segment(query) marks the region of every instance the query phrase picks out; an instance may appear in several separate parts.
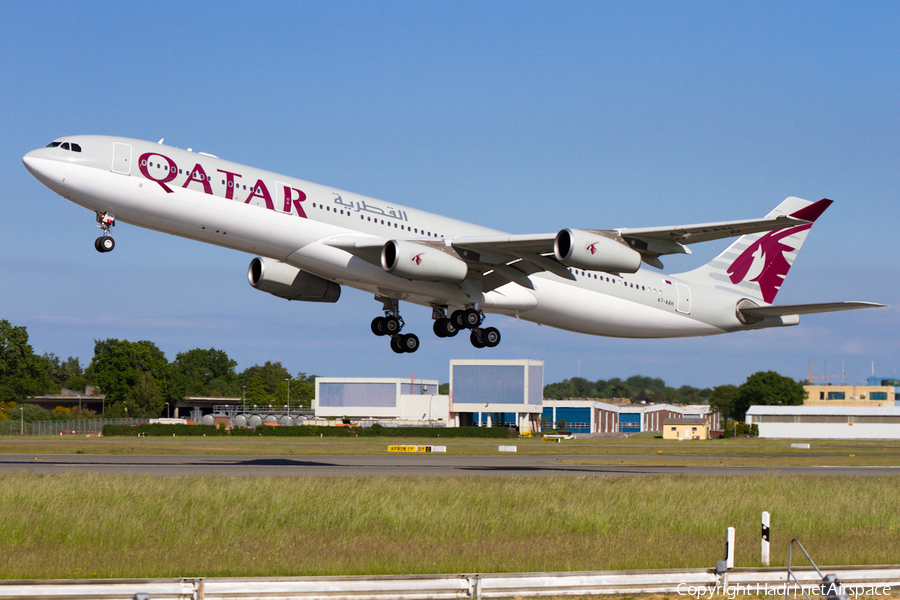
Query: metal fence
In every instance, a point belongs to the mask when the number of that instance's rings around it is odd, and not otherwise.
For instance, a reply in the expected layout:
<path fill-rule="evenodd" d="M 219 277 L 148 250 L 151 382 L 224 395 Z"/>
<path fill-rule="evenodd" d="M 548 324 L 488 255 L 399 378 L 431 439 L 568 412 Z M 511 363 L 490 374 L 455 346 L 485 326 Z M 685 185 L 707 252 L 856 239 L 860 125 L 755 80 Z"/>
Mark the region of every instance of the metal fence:
<path fill-rule="evenodd" d="M 95 598 L 131 600 L 144 593 L 152 600 L 223 600 L 255 598 L 269 598 L 283 600 L 321 598 L 331 600 L 424 600 L 428 599 L 471 600 L 557 596 L 669 594 L 676 599 L 692 600 L 717 595 L 734 598 L 738 596 L 782 597 L 800 592 L 802 586 L 816 587 L 823 579 L 811 568 L 793 569 L 791 584 L 783 568 L 733 569 L 723 574 L 710 569 L 549 573 L 427 575 L 411 576 L 238 578 L 185 578 L 177 579 L 0 581 L 0 597 L 5 599 L 28 598 Z M 826 571 L 837 574 L 849 596 L 856 597 L 856 590 L 877 588 L 876 596 L 896 591 L 900 585 L 900 566 L 870 566 L 828 567 Z"/>
<path fill-rule="evenodd" d="M 98 435 L 102 430 L 104 425 L 136 425 L 150 422 L 145 418 L 116 418 L 94 419 L 73 419 L 29 422 L 16 419 L 12 417 L 0 422 L 0 435 L 19 436 L 17 435 L 36 436 Z"/>

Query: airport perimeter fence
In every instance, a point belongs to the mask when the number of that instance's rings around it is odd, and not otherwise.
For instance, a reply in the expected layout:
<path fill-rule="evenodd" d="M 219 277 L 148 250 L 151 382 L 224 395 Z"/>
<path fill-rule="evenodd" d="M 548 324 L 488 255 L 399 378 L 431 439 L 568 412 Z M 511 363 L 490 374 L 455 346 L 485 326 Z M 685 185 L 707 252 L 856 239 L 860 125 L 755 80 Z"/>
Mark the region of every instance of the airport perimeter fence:
<path fill-rule="evenodd" d="M 28 422 L 17 420 L 14 416 L 0 422 L 0 435 L 20 436 L 37 436 L 98 435 L 102 432 L 104 425 L 116 425 L 133 426 L 148 423 L 150 419 L 144 418 L 114 418 L 92 419 L 72 419 Z"/>

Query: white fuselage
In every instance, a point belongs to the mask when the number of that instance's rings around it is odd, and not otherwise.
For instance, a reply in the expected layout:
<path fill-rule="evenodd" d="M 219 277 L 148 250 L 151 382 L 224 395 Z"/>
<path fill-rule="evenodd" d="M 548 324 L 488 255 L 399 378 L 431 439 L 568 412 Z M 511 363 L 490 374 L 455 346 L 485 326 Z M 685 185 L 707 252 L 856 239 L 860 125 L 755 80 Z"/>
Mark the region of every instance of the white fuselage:
<path fill-rule="evenodd" d="M 463 307 L 474 303 L 486 312 L 518 316 L 522 319 L 567 330 L 596 335 L 639 338 L 701 336 L 759 327 L 741 324 L 733 308 L 742 297 L 731 289 L 699 286 L 645 267 L 628 276 L 570 269 L 576 280 L 568 280 L 545 271 L 531 275 L 533 290 L 511 282 L 485 293 L 464 284 L 409 280 L 388 273 L 384 268 L 325 242 L 349 236 L 449 244 L 456 237 L 504 235 L 495 230 L 216 158 L 212 156 L 139 140 L 101 136 L 76 136 L 62 139 L 77 141 L 82 152 L 48 147 L 31 152 L 23 159 L 28 168 L 42 183 L 64 197 L 97 213 L 114 213 L 116 220 L 277 260 L 339 284 L 425 306 Z"/>

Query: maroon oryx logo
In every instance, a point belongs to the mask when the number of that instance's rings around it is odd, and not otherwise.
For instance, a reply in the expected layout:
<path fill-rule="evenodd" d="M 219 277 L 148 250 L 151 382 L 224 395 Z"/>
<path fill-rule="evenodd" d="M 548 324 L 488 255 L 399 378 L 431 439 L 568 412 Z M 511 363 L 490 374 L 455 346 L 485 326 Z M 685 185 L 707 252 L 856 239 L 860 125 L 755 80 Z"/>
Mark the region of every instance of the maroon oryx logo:
<path fill-rule="evenodd" d="M 591 255 L 595 254 L 597 250 L 596 246 L 597 242 L 593 242 L 586 247 L 587 250 L 590 251 Z"/>
<path fill-rule="evenodd" d="M 411 261 L 417 265 L 417 266 L 420 265 L 423 259 L 422 258 L 424 254 L 424 252 L 423 252 L 411 257 Z"/>
<path fill-rule="evenodd" d="M 731 281 L 736 284 L 746 279 L 758 283 L 764 301 L 769 303 L 773 301 L 779 289 L 791 266 L 784 254 L 796 250 L 781 241 L 788 236 L 811 229 L 812 223 L 804 225 L 770 232 L 748 246 L 727 269 Z"/>

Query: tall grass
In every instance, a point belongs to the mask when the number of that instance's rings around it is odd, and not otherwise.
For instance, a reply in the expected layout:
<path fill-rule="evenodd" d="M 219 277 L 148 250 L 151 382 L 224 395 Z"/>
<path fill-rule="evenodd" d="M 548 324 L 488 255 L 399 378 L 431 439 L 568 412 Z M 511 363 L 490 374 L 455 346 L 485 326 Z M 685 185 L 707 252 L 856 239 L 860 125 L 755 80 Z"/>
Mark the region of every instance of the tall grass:
<path fill-rule="evenodd" d="M 329 478 L 266 478 L 117 476 L 96 474 L 39 475 L 20 473 L 0 476 L 0 577 L 11 578 L 244 576 L 542 571 L 710 567 L 723 557 L 725 527 L 737 527 L 736 566 L 759 566 L 759 514 L 766 509 L 772 514 L 772 565 L 786 564 L 789 538 L 798 536 L 819 564 L 879 564 L 900 562 L 900 512 L 896 478 L 784 477 L 497 478 L 475 477 L 445 478 L 393 477 Z"/>

